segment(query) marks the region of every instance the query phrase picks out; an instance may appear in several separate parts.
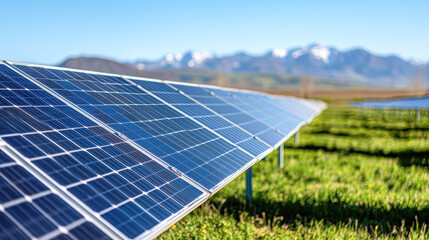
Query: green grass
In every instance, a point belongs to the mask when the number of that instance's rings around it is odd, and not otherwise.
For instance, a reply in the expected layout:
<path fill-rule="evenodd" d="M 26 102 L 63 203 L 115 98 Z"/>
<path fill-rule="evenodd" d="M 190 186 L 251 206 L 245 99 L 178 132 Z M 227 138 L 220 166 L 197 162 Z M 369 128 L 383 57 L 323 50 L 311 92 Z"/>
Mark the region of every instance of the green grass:
<path fill-rule="evenodd" d="M 300 147 L 293 147 L 291 140 L 286 143 L 285 156 L 285 167 L 280 170 L 277 165 L 277 151 L 270 155 L 267 159 L 256 164 L 253 168 L 254 199 L 251 205 L 245 202 L 244 174 L 232 182 L 204 204 L 160 236 L 161 239 L 357 239 L 377 238 L 382 239 L 397 238 L 424 239 L 429 238 L 427 227 L 429 220 L 429 173 L 427 168 L 429 164 L 429 121 L 426 114 L 418 124 L 414 119 L 396 119 L 392 114 L 388 116 L 374 113 L 365 114 L 359 109 L 343 107 L 331 107 L 300 133 Z"/>

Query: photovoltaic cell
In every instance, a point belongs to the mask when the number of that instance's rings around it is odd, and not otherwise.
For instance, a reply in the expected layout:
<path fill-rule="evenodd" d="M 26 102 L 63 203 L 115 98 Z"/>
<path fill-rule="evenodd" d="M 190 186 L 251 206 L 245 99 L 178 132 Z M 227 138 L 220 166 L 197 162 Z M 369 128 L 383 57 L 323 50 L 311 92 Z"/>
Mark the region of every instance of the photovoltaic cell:
<path fill-rule="evenodd" d="M 3 91 L 4 104 L 0 105 L 0 131 L 2 140 L 24 157 L 35 169 L 48 175 L 52 181 L 61 185 L 66 189 L 65 193 L 75 197 L 80 204 L 99 214 L 104 221 L 108 222 L 129 238 L 135 238 L 159 224 L 167 218 L 190 206 L 199 198 L 203 196 L 203 192 L 186 182 L 180 177 L 164 167 L 128 143 L 78 112 L 28 80 L 4 65 L 0 63 L 0 91 Z M 33 181 L 28 185 L 19 181 L 15 184 L 28 191 L 26 194 L 37 194 L 44 189 Z M 42 226 L 30 233 L 37 237 L 41 236 L 52 230 L 55 226 L 46 221 L 37 223 Z M 32 228 L 33 220 L 25 218 L 19 211 L 36 212 L 30 205 L 16 212 L 19 223 L 28 221 L 28 228 Z M 125 219 L 118 219 L 118 216 L 125 216 Z"/>
<path fill-rule="evenodd" d="M 205 88 L 209 91 L 212 92 L 224 100 L 246 112 L 263 122 L 280 131 L 284 134 L 288 134 L 298 126 L 304 120 L 297 117 L 286 109 L 284 109 L 280 106 L 278 102 L 274 101 L 263 95 L 258 93 L 243 92 L 231 90 L 223 90 L 215 88 Z"/>
<path fill-rule="evenodd" d="M 221 182 L 233 175 L 243 167 L 251 162 L 254 158 L 210 131 L 206 128 L 178 112 L 150 95 L 136 85 L 120 77 L 51 68 L 34 67 L 15 65 L 15 66 L 40 82 L 116 131 L 130 139 L 159 158 L 206 188 L 212 190 L 219 187 Z"/>
<path fill-rule="evenodd" d="M 258 137 L 271 146 L 274 146 L 280 142 L 285 136 L 285 135 L 278 132 L 274 129 L 252 116 L 238 108 L 230 104 L 224 100 L 216 96 L 212 95 L 204 89 L 198 86 L 194 86 L 178 84 L 173 84 L 171 85 L 183 92 L 202 104 L 214 111 L 251 133 Z"/>
<path fill-rule="evenodd" d="M 180 93 L 175 89 L 164 83 L 132 78 L 128 78 L 146 90 L 151 92 L 160 98 L 209 128 L 213 130 L 233 143 L 241 147 L 248 152 L 255 156 L 259 155 L 270 149 L 268 146 L 255 138 L 250 134 L 244 131 L 232 123 L 218 115 L 210 109 L 206 108 L 197 102 L 187 97 Z"/>
<path fill-rule="evenodd" d="M 0 239 L 18 238 L 23 239 L 109 239 L 108 234 L 115 238 L 128 238 L 153 237 L 208 198 L 208 194 L 190 184 L 189 178 L 213 193 L 256 161 L 255 156 L 261 157 L 270 149 L 267 145 L 276 146 L 300 126 L 314 118 L 324 107 L 324 103 L 308 100 L 271 96 L 254 92 L 179 84 L 169 84 L 155 80 L 148 80 L 49 67 L 12 63 L 8 66 L 0 62 L 0 168 Z M 52 192 L 49 187 L 57 189 Z"/>
<path fill-rule="evenodd" d="M 355 102 L 351 103 L 351 106 L 361 107 L 365 108 L 386 109 L 416 109 L 414 110 L 423 109 L 429 109 L 429 97 L 425 96 L 427 97 L 409 98 L 396 99 L 386 100 L 371 101 Z"/>
<path fill-rule="evenodd" d="M 111 239 L 93 224 L 89 222 L 73 208 L 27 171 L 16 163 L 12 158 L 0 150 L 0 239 L 33 239 L 37 238 L 52 239 Z"/>
<path fill-rule="evenodd" d="M 324 108 L 324 103 L 320 103 L 322 102 L 308 100 L 304 101 L 301 99 L 299 99 L 291 97 L 287 97 L 269 96 L 268 98 L 272 101 L 277 102 L 280 106 L 289 111 L 299 118 L 300 118 L 307 122 L 311 120 Z"/>

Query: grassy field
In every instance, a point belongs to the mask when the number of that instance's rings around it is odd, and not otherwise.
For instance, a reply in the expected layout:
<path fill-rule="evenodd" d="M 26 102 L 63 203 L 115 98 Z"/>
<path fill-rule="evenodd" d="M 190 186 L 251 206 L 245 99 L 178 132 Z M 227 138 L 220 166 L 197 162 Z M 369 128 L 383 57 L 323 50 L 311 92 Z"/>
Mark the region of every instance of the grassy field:
<path fill-rule="evenodd" d="M 245 202 L 244 174 L 224 188 L 206 203 L 172 227 L 159 238 L 164 239 L 341 239 L 396 238 L 429 239 L 429 231 L 427 227 L 429 219 L 429 122 L 427 115 L 418 123 L 413 119 L 398 120 L 393 116 L 370 113 L 363 114 L 361 110 L 344 107 L 330 107 L 309 126 L 300 131 L 300 147 L 292 147 L 292 139 L 286 143 L 285 156 L 285 167 L 280 170 L 277 165 L 277 151 L 253 167 L 254 200 L 251 206 Z"/>

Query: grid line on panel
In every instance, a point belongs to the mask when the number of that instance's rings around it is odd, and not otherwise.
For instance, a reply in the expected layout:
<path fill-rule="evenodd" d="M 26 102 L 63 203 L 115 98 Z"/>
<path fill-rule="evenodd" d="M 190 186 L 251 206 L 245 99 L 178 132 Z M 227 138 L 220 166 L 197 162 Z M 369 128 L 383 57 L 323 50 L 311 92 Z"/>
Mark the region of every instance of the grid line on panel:
<path fill-rule="evenodd" d="M 260 118 L 270 123 L 274 127 L 287 134 L 298 125 L 303 121 L 303 119 L 299 119 L 294 115 L 290 112 L 284 109 L 279 108 L 277 102 L 272 101 L 268 101 L 267 102 L 268 98 L 260 94 L 252 93 L 246 93 L 238 92 L 233 95 L 244 104 L 254 108 L 254 114 L 263 113 L 257 116 L 265 116 L 265 118 Z M 270 116 L 272 118 L 267 118 L 266 116 Z M 252 111 L 250 108 L 248 112 Z"/>
<path fill-rule="evenodd" d="M 222 136 L 232 143 L 237 145 L 254 156 L 258 156 L 265 152 L 271 147 L 252 134 L 210 109 L 198 102 L 190 96 L 182 92 L 170 84 L 164 82 L 146 81 L 143 79 L 128 77 L 127 79 L 138 85 L 147 91 L 152 93 L 165 102 L 171 105 L 179 111 L 180 111 Z"/>
<path fill-rule="evenodd" d="M 191 86 L 182 84 L 170 83 L 174 88 L 178 89 L 196 101 L 221 115 L 232 122 L 256 136 L 271 146 L 274 146 L 284 138 L 284 135 L 280 133 L 266 124 L 262 122 L 245 112 L 231 104 L 223 100 L 217 96 L 211 94 L 203 88 L 199 86 Z"/>
<path fill-rule="evenodd" d="M 94 116 L 105 124 L 158 157 L 166 163 L 182 172 L 187 176 L 209 189 L 214 187 L 232 172 L 230 171 L 224 173 L 216 171 L 216 167 L 230 161 L 242 164 L 242 159 L 249 159 L 244 152 L 232 155 L 226 155 L 222 158 L 216 158 L 216 162 L 210 161 L 211 166 L 206 163 L 217 156 L 236 148 L 223 140 L 215 141 L 206 141 L 217 136 L 168 106 L 162 104 L 151 96 L 127 82 L 123 78 L 77 72 L 36 67 L 29 67 L 18 65 L 17 67 L 28 74 L 33 74 L 38 81 L 49 87 L 54 91 L 62 95 L 89 114 Z M 182 164 L 183 159 L 194 165 L 201 166 L 198 168 L 189 167 Z M 163 122 L 159 120 L 163 116 L 167 116 L 168 121 Z M 184 116 L 178 121 L 174 121 L 173 117 Z M 189 151 L 177 153 L 180 149 L 190 149 Z M 207 174 L 213 170 L 218 174 L 214 175 Z M 105 106 L 104 103 L 112 104 L 116 107 Z M 162 134 L 167 128 L 169 135 Z M 140 122 L 141 119 L 151 120 L 146 122 Z M 188 148 L 191 146 L 199 146 L 195 148 Z M 186 172 L 194 168 L 193 172 Z"/>
<path fill-rule="evenodd" d="M 245 101 L 239 97 L 242 93 L 238 91 L 226 90 L 222 90 L 214 88 L 204 88 L 205 90 L 213 93 L 220 98 L 236 107 L 262 122 L 281 132 L 282 134 L 287 135 L 291 128 L 290 126 L 280 127 L 286 122 L 284 121 L 290 117 L 284 115 L 283 118 L 279 118 L 275 117 L 277 114 L 283 111 L 274 112 L 270 111 L 265 111 L 272 107 L 268 104 L 264 104 L 263 109 L 261 109 L 255 106 L 260 105 L 260 101 L 256 100 L 256 102 L 254 98 L 249 98 Z M 249 103 L 250 100 L 252 104 Z"/>
<path fill-rule="evenodd" d="M 59 238 L 78 239 L 111 239 L 106 234 L 89 222 L 79 213 L 55 193 L 32 175 L 23 167 L 17 164 L 17 162 L 0 149 L 0 188 L 2 193 L 0 199 L 0 222 L 2 223 L 0 227 L 0 239 L 32 239 L 36 238 L 45 239 Z"/>
<path fill-rule="evenodd" d="M 193 101 L 185 96 L 183 96 L 187 99 L 188 103 L 182 104 L 175 104 L 167 98 L 160 96 L 162 91 L 151 91 L 138 83 L 141 83 L 141 80 L 137 82 L 130 78 L 127 78 L 127 80 L 141 88 L 156 98 L 175 109 L 177 111 L 204 126 L 211 131 L 224 139 L 229 142 L 233 145 L 237 145 L 240 147 L 239 143 L 246 141 L 249 139 L 253 139 L 253 136 L 249 135 L 248 139 L 240 139 L 240 141 L 233 141 L 227 137 L 223 135 L 218 132 L 224 130 L 235 127 L 232 125 L 228 125 L 224 123 L 219 123 L 223 119 L 203 108 L 201 109 L 199 104 L 195 102 L 189 102 Z M 207 124 L 208 122 L 203 122 L 199 119 L 205 117 L 216 117 L 216 119 L 212 121 L 210 121 L 211 124 Z M 174 98 L 177 98 L 176 92 L 172 87 L 168 93 L 162 92 L 162 96 L 175 94 Z M 164 83 L 147 81 L 144 85 L 151 84 L 156 84 L 165 85 L 164 89 L 170 87 Z M 221 127 L 214 127 L 213 125 L 216 120 L 218 124 L 224 125 Z M 242 149 L 250 155 L 257 156 L 257 155 L 249 153 L 248 149 Z M 240 134 L 241 130 L 239 132 L 235 131 L 236 134 Z M 193 109 L 188 109 L 189 106 Z M 186 112 L 186 109 L 191 110 Z M 181 108 L 182 105 L 185 108 Z M 194 111 L 194 114 L 190 113 Z M 206 114 L 201 114 L 203 112 Z"/>
<path fill-rule="evenodd" d="M 198 186 L 198 183 L 197 183 L 193 181 L 191 181 L 195 183 L 193 184 L 197 184 Z M 121 134 L 121 136 L 125 137 L 126 138 L 125 136 Z M 164 120 L 162 118 L 158 120 Z M 146 120 L 150 122 L 152 120 Z M 176 117 L 179 118 L 183 118 L 181 117 Z M 174 118 L 169 118 L 172 119 L 176 119 Z M 176 131 L 179 132 L 181 131 Z M 166 117 L 165 119 L 167 119 Z M 144 122 L 143 120 L 142 122 Z M 171 134 L 170 132 L 169 134 Z M 168 135 L 167 133 L 166 135 Z"/>
<path fill-rule="evenodd" d="M 276 101 L 274 98 L 258 93 L 242 91 L 238 91 L 230 90 L 226 92 L 230 93 L 225 97 L 225 92 L 215 89 L 209 89 L 220 96 L 224 96 L 225 100 L 231 101 L 255 116 L 264 116 L 266 117 L 260 119 L 270 123 L 274 127 L 286 134 L 287 138 L 294 134 L 305 124 L 310 120 L 311 116 L 300 114 L 296 114 L 296 111 L 290 106 L 287 108 L 281 105 L 279 100 Z M 309 110 L 307 107 L 300 105 L 292 106 L 300 111 L 305 112 Z M 271 119 L 265 116 L 273 116 Z M 315 111 L 311 111 L 312 115 Z M 280 98 L 283 100 L 287 98 Z M 264 114 L 257 114 L 261 112 Z M 279 121 L 280 118 L 283 121 Z"/>
<path fill-rule="evenodd" d="M 269 98 L 273 98 L 274 100 L 279 102 L 281 107 L 292 111 L 297 115 L 307 119 L 313 119 L 319 112 L 319 107 L 315 106 L 314 107 L 314 108 L 310 106 L 301 100 L 296 99 L 291 97 L 285 98 L 281 98 L 272 96 Z M 320 105 L 321 108 L 324 105 Z"/>
<path fill-rule="evenodd" d="M 102 217 L 103 221 L 114 226 L 123 234 L 130 238 L 136 237 L 155 227 L 163 221 L 179 215 L 175 215 L 192 205 L 205 194 L 191 185 L 187 182 L 117 136 L 95 123 L 61 101 L 56 99 L 28 79 L 23 77 L 4 65 L 0 65 L 0 88 L 12 95 L 21 88 L 26 94 L 3 101 L 1 109 L 5 114 L 0 116 L 1 125 L 6 127 L 1 129 L 0 135 L 6 143 L 27 159 L 28 164 L 52 181 L 57 183 L 69 194 L 77 199 L 94 213 L 99 212 L 113 206 L 110 211 L 104 211 Z M 126 221 L 117 222 L 117 216 L 125 216 Z M 36 107 L 30 106 L 30 102 L 39 102 Z M 126 200 L 138 196 L 132 202 Z M 13 89 L 5 86 L 13 85 Z M 61 119 L 60 123 L 54 119 Z"/>

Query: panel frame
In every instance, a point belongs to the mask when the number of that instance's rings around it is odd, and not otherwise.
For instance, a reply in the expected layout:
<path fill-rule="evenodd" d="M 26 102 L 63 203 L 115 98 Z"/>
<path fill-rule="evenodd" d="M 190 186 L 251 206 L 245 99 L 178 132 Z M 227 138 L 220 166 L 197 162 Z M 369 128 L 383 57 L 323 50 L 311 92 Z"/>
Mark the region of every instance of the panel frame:
<path fill-rule="evenodd" d="M 288 134 L 284 133 L 272 126 L 271 127 L 275 129 L 279 132 L 285 135 L 286 136 L 273 147 L 275 149 L 279 147 L 291 137 L 297 133 L 304 126 L 308 124 L 323 111 L 324 110 L 322 110 L 309 119 L 305 121 L 300 122 L 295 128 L 291 130 Z M 215 89 L 222 90 L 226 89 L 230 91 L 236 91 L 246 93 L 256 93 L 269 96 L 268 94 L 262 93 L 255 91 L 238 89 L 226 88 L 215 86 L 207 85 L 203 85 L 202 84 L 203 88 L 211 89 L 209 88 Z M 257 119 L 259 119 L 260 118 L 256 117 L 250 113 L 240 108 L 240 107 L 228 102 L 230 104 L 231 104 L 242 111 L 252 116 Z M 186 85 L 186 83 L 184 84 L 180 82 L 179 83 L 175 83 L 175 84 L 179 84 Z M 212 94 L 216 96 L 216 94 L 212 92 L 209 92 Z M 271 126 L 269 124 L 265 123 L 269 126 Z"/>
<path fill-rule="evenodd" d="M 207 192 L 213 195 L 238 176 L 250 167 L 263 158 L 258 159 L 237 145 L 231 142 L 219 134 L 173 106 L 161 99 L 157 96 L 131 81 L 127 78 L 132 78 L 156 82 L 165 82 L 157 79 L 153 79 L 106 73 L 83 70 L 58 67 L 54 66 L 48 66 L 36 64 L 32 64 L 10 61 L 4 61 L 5 64 L 17 72 L 43 89 L 64 102 L 72 108 L 111 132 L 118 135 L 130 144 L 155 160 L 164 167 L 172 171 L 203 192 Z M 132 140 L 128 138 L 119 132 L 116 131 L 109 126 L 92 116 L 84 110 L 40 82 L 14 66 L 14 64 L 32 67 L 50 68 L 59 70 L 80 72 L 85 73 L 110 76 L 119 77 L 131 84 L 138 87 L 141 90 L 150 95 L 158 100 L 191 120 L 230 144 L 241 151 L 252 157 L 252 160 L 241 168 L 235 173 L 226 178 L 220 182 L 212 189 L 207 189 L 203 186 L 177 169 L 137 144 Z M 264 154 L 267 155 L 271 152 L 269 148 Z"/>
<path fill-rule="evenodd" d="M 228 122 L 232 125 L 240 129 L 246 133 L 252 136 L 257 140 L 261 142 L 267 146 L 272 150 L 270 151 L 274 151 L 274 148 L 264 141 L 258 137 L 244 129 L 240 126 L 226 118 L 220 114 L 211 109 L 195 99 L 191 96 L 188 95 L 182 91 L 174 87 L 171 83 L 171 81 L 162 81 L 166 84 L 177 91 L 179 93 L 198 104 L 219 117 Z M 264 152 L 257 156 L 256 157 L 256 158 L 261 159 L 266 156 L 266 152 Z"/>
<path fill-rule="evenodd" d="M 153 93 L 145 89 L 139 85 L 130 80 L 129 78 L 161 83 L 166 83 L 160 80 L 143 78 L 127 76 L 120 76 L 130 83 L 136 86 L 143 91 L 148 94 L 180 113 L 198 124 L 202 126 L 211 132 L 229 143 L 239 149 L 253 158 L 253 160 L 249 162 L 238 170 L 238 171 L 217 184 L 216 187 L 210 190 L 212 196 L 233 180 L 259 161 L 262 157 L 258 158 L 257 156 L 254 156 L 245 150 L 240 147 L 205 125 L 196 120 L 191 116 L 190 116 L 169 103 L 159 97 Z M 272 152 L 272 149 L 268 149 L 268 150 L 264 152 L 265 156 L 271 152 Z"/>
<path fill-rule="evenodd" d="M 187 182 L 192 182 L 192 186 L 193 185 L 203 192 L 207 192 L 207 190 L 199 184 L 192 179 L 188 177 L 153 154 L 137 144 L 135 142 L 119 132 L 116 131 L 109 126 L 104 123 L 74 104 L 70 101 L 43 84 L 38 81 L 24 72 L 12 65 L 13 64 L 21 65 L 25 66 L 34 67 L 51 68 L 59 70 L 70 71 L 102 75 L 111 76 L 123 78 L 121 75 L 105 73 L 75 69 L 65 68 L 53 66 L 47 66 L 36 64 L 29 64 L 17 62 L 8 61 L 4 61 L 5 65 L 21 75 L 52 95 L 62 101 L 68 106 L 80 113 L 92 121 L 96 123 L 100 126 L 104 128 L 113 134 L 117 135 L 124 140 L 129 144 L 138 149 L 146 155 L 157 161 L 158 165 L 159 164 L 187 180 Z"/>
<path fill-rule="evenodd" d="M 48 66 L 32 64 L 25 64 L 17 62 L 12 62 L 0 61 L 0 64 L 3 64 L 11 69 L 53 96 L 62 101 L 69 107 L 77 111 L 84 116 L 93 121 L 101 127 L 113 134 L 119 134 L 123 140 L 152 159 L 163 167 L 169 170 L 188 183 L 202 192 L 201 196 L 196 199 L 180 210 L 153 227 L 133 239 L 150 239 L 155 238 L 198 207 L 212 196 L 207 190 L 180 172 L 175 171 L 168 165 L 149 152 L 121 134 L 114 131 L 103 123 L 93 117 L 58 94 L 52 91 L 48 88 L 9 63 L 27 66 L 44 67 Z M 55 180 L 39 169 L 29 160 L 18 151 L 0 138 L 0 148 L 33 175 L 39 180 L 50 188 L 81 214 L 114 239 L 130 239 L 118 229 L 107 221 L 72 194 L 67 191 L 65 187 L 55 183 Z M 70 69 L 51 67 L 62 70 L 70 70 Z M 117 75 L 105 74 L 106 75 L 116 76 Z"/>
<path fill-rule="evenodd" d="M 192 101 L 197 104 L 209 111 L 218 117 L 219 117 L 226 121 L 235 127 L 241 130 L 251 136 L 271 149 L 271 151 L 268 151 L 268 150 L 262 153 L 255 157 L 259 160 L 263 158 L 267 155 L 267 152 L 269 153 L 274 150 L 273 147 L 258 137 L 244 129 L 240 126 L 233 122 L 216 112 L 206 106 L 193 98 L 193 97 L 188 95 L 182 91 L 176 88 L 171 84 L 173 84 L 182 83 L 180 82 L 176 82 L 165 80 L 152 79 L 140 77 L 126 76 L 125 75 L 121 77 L 129 80 L 130 79 L 134 79 L 154 82 L 161 83 L 165 84 L 170 87 L 174 90 Z M 199 121 L 194 119 L 193 117 L 186 114 L 189 118 L 193 119 L 213 132 L 216 132 L 204 124 Z M 178 109 L 171 104 L 161 99 L 160 100 L 165 102 L 169 105 L 181 112 L 183 112 L 182 111 Z M 194 86 L 197 84 L 193 84 L 183 83 L 183 85 Z M 227 138 L 226 140 L 230 142 Z M 142 89 L 146 91 L 144 88 Z M 235 144 L 231 142 L 231 144 Z M 199 87 L 198 84 L 197 87 Z M 243 151 L 245 151 L 244 148 Z"/>
<path fill-rule="evenodd" d="M 301 127 L 306 125 L 312 121 L 326 108 L 326 103 L 321 107 L 314 107 L 316 110 L 312 117 L 303 121 L 287 134 L 283 133 L 274 127 L 266 123 L 266 125 L 285 135 L 273 148 L 265 142 L 219 114 L 193 98 L 174 87 L 170 84 L 186 85 L 202 87 L 207 92 L 206 88 L 252 93 L 256 93 L 271 96 L 261 92 L 200 84 L 188 83 L 123 75 L 84 70 L 42 65 L 0 60 L 0 63 L 5 65 L 31 82 L 35 84 L 73 109 L 110 132 L 117 135 L 129 144 L 151 158 L 163 167 L 168 169 L 176 174 L 180 178 L 200 190 L 203 194 L 198 198 L 176 213 L 162 221 L 151 229 L 144 232 L 134 239 L 152 238 L 156 237 L 199 206 L 230 182 L 243 173 L 249 168 L 261 160 L 267 155 L 280 146 L 287 140 L 299 131 Z M 105 124 L 40 82 L 14 66 L 14 64 L 35 67 L 50 68 L 59 70 L 72 71 L 109 76 L 119 77 L 138 87 L 143 91 L 200 125 L 228 143 L 252 157 L 254 159 L 243 166 L 237 171 L 216 185 L 211 192 L 192 179 L 168 164 L 130 139 Z M 269 147 L 266 151 L 256 156 L 254 156 L 202 123 L 173 106 L 156 95 L 133 82 L 128 78 L 163 83 L 171 87 L 184 96 L 207 109 L 218 116 L 260 141 Z M 107 232 L 115 238 L 128 238 L 106 220 L 96 216 L 91 209 L 79 200 L 73 195 L 66 192 L 60 185 L 56 186 L 55 181 L 36 167 L 22 155 L 0 138 L 0 148 L 9 154 L 19 163 L 25 166 L 27 170 L 48 186 L 61 194 L 60 196 L 70 198 L 66 202 L 73 206 L 76 210 L 84 216 L 89 219 L 98 227 L 103 226 L 103 231 Z M 257 119 L 253 115 L 226 101 L 226 102 Z M 71 204 L 76 204 L 77 208 Z M 212 95 L 217 95 L 211 92 Z M 285 107 L 279 104 L 284 109 Z"/>
<path fill-rule="evenodd" d="M 96 218 L 95 215 L 91 214 L 91 210 L 89 208 L 81 207 L 74 196 L 69 195 L 64 193 L 65 188 L 61 185 L 57 185 L 50 181 L 48 175 L 44 173 L 39 173 L 39 171 L 31 164 L 29 160 L 24 160 L 26 159 L 22 154 L 0 138 L 0 150 L 7 154 L 10 157 L 20 166 L 26 170 L 46 186 L 55 194 L 62 198 L 65 202 L 71 206 L 82 215 L 85 219 L 94 224 L 113 239 L 118 238 L 127 238 L 121 233 L 111 228 L 104 222 L 100 219 Z"/>
<path fill-rule="evenodd" d="M 266 125 L 274 129 L 278 132 L 284 135 L 285 135 L 279 142 L 272 147 L 273 149 L 274 150 L 281 146 L 284 142 L 294 135 L 297 131 L 298 132 L 301 127 L 305 125 L 301 123 L 288 134 L 286 134 L 268 124 L 264 122 L 262 122 Z M 220 90 L 226 90 L 244 92 L 252 92 L 245 90 L 228 88 L 215 86 L 200 84 L 196 84 L 201 87 L 205 90 L 205 88 L 212 88 Z M 188 86 L 195 86 L 195 84 L 171 81 L 166 80 L 162 82 L 164 82 L 170 85 L 171 84 L 183 85 Z M 227 104 L 229 104 L 233 106 L 243 112 L 249 115 L 258 120 L 260 119 L 247 112 L 231 103 L 227 102 Z M 214 96 L 218 96 L 212 92 L 208 92 Z M 203 104 L 192 98 L 195 101 L 203 105 Z M 259 160 L 259 161 L 262 159 L 267 155 L 263 156 Z M 254 93 L 258 93 L 260 92 L 256 92 Z"/>
<path fill-rule="evenodd" d="M 236 89 L 228 88 L 216 86 L 207 85 L 203 84 L 196 84 L 190 83 L 178 82 L 167 80 L 163 80 L 163 82 L 172 87 L 176 89 L 172 84 L 179 85 L 188 86 L 192 86 L 192 87 L 196 86 L 200 87 L 204 90 L 206 91 L 205 87 L 206 88 L 215 88 L 221 90 L 236 91 L 245 92 L 248 90 Z M 252 117 L 256 120 L 269 127 L 273 129 L 277 132 L 281 134 L 286 136 L 286 134 L 275 128 L 267 123 L 264 122 L 258 118 L 251 114 L 246 111 L 245 111 L 233 104 L 227 101 L 222 99 L 212 92 L 207 92 L 210 94 L 218 98 L 222 101 L 231 106 Z M 177 91 L 210 110 L 214 112 L 228 121 L 231 122 L 231 121 L 214 111 L 204 105 L 197 100 L 190 96 L 180 90 Z M 267 143 L 258 137 L 251 133 L 249 133 L 262 142 L 269 146 L 274 150 L 281 144 L 278 143 L 273 146 L 271 146 Z M 286 138 L 282 138 L 279 142 L 284 142 Z M 243 128 L 237 125 L 238 124 L 233 123 L 236 126 L 242 129 Z M 266 155 L 261 158 L 263 159 Z M 247 132 L 249 131 L 243 130 Z"/>

